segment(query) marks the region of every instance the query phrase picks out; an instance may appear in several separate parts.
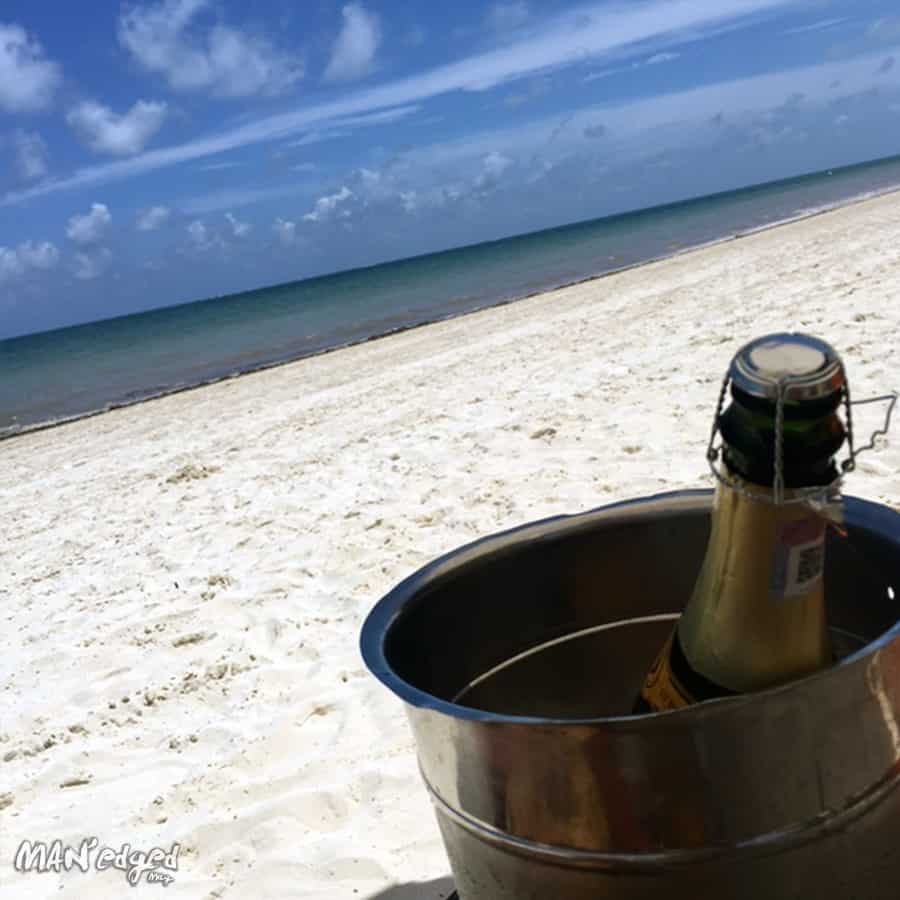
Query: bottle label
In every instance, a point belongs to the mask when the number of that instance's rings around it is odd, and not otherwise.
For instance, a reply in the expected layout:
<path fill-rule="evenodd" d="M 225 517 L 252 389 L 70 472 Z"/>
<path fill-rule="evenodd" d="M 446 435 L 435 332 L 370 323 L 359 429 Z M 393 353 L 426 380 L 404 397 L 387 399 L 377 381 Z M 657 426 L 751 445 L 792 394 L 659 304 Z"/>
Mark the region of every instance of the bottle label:
<path fill-rule="evenodd" d="M 675 632 L 673 631 L 652 665 L 643 684 L 641 695 L 645 702 L 655 711 L 678 709 L 692 705 L 697 701 L 680 682 L 672 669 L 672 649 Z"/>
<path fill-rule="evenodd" d="M 777 528 L 770 580 L 770 599 L 780 600 L 804 595 L 810 592 L 822 578 L 824 569 L 825 523 L 820 517 L 811 517 L 779 524 Z"/>

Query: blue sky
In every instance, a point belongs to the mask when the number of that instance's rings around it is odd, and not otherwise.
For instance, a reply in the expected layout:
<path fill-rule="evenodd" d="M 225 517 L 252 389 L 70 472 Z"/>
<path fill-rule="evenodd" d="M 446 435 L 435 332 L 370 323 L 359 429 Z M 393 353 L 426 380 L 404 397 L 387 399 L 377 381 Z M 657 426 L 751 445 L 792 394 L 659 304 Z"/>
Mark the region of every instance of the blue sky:
<path fill-rule="evenodd" d="M 0 337 L 102 318 L 464 244 L 900 152 L 900 16 L 883 0 L 638 0 L 604 3 L 522 0 L 489 3 L 457 2 L 235 0 L 95 0 L 84 4 L 7 0 L 0 9 Z"/>

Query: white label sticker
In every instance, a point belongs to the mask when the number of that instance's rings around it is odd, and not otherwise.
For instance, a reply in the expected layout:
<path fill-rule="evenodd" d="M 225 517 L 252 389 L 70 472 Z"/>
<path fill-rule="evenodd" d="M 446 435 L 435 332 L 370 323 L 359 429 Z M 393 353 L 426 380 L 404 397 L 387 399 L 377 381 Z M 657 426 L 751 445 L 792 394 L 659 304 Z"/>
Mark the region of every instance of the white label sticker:
<path fill-rule="evenodd" d="M 778 526 L 770 583 L 770 598 L 783 599 L 805 595 L 815 588 L 823 576 L 824 565 L 825 523 L 817 517 L 782 524 Z"/>

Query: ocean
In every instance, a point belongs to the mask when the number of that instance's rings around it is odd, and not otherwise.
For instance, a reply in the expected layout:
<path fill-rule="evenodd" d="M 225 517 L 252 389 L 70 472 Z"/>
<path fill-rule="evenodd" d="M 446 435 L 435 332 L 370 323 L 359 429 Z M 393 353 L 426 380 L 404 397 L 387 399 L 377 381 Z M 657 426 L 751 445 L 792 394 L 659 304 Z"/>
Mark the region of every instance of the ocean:
<path fill-rule="evenodd" d="M 888 159 L 825 171 L 432 254 L 226 296 L 0 341 L 0 438 L 300 358 L 518 298 L 808 215 L 900 187 L 900 156 Z"/>

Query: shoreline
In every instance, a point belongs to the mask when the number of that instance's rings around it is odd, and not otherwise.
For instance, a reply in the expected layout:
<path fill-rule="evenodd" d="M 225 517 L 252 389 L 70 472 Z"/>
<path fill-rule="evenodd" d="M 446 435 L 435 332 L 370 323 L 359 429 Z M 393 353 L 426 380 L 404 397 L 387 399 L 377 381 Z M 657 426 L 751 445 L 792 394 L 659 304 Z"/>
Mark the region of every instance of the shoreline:
<path fill-rule="evenodd" d="M 112 403 L 102 408 L 34 424 L 15 430 L 0 431 L 0 444 L 30 434 L 38 433 L 154 401 L 301 362 L 444 322 L 450 321 L 506 306 L 556 291 L 574 288 L 637 269 L 695 253 L 730 242 L 743 239 L 873 201 L 900 191 L 900 184 L 892 187 L 870 192 L 827 206 L 800 212 L 795 215 L 745 230 L 736 232 L 623 266 L 605 270 L 558 284 L 554 284 L 525 294 L 498 299 L 473 308 L 423 319 L 300 355 L 271 361 L 188 385 L 178 386 L 132 400 Z"/>

